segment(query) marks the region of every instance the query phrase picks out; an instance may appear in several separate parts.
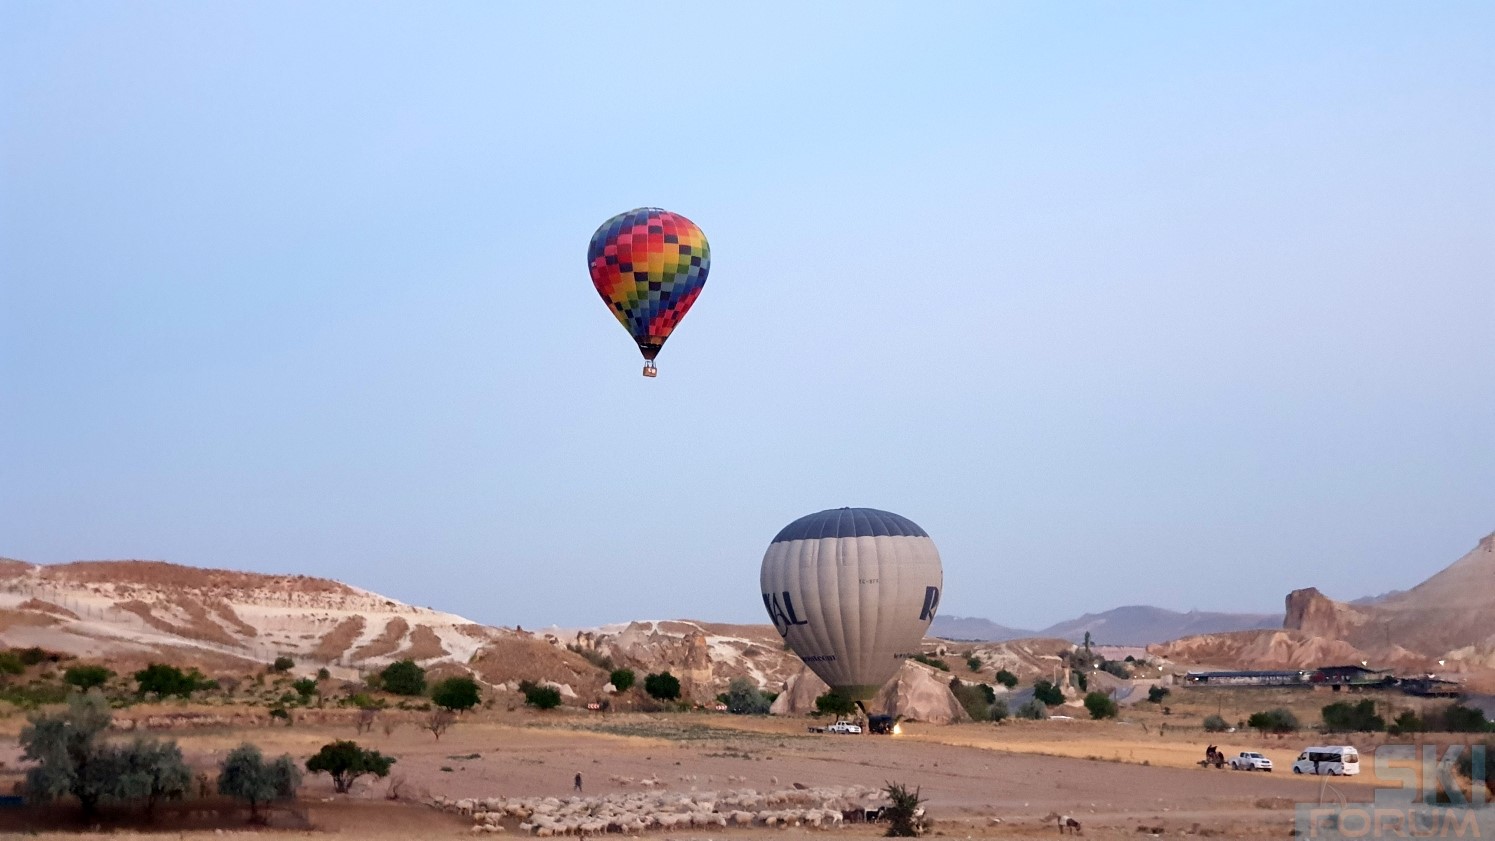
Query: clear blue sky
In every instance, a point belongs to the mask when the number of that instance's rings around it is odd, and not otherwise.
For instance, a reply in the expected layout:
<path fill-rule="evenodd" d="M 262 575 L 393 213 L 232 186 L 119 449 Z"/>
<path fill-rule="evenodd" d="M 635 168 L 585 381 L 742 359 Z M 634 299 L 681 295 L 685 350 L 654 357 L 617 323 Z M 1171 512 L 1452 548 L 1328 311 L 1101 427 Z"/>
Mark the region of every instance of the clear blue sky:
<path fill-rule="evenodd" d="M 327 576 L 494 624 L 580 624 L 674 616 L 765 622 L 756 584 L 763 551 L 780 527 L 806 512 L 845 505 L 886 508 L 925 526 L 945 558 L 945 612 L 1030 627 L 1123 604 L 1268 611 L 1300 585 L 1348 598 L 1411 584 L 1456 559 L 1495 526 L 1495 6 L 1487 3 L 661 4 L 8 2 L 0 19 L 0 554 L 38 562 L 124 558 Z M 670 208 L 696 221 L 712 240 L 713 268 L 703 295 L 644 380 L 636 350 L 590 286 L 584 256 L 591 231 L 610 215 L 645 204 Z"/>

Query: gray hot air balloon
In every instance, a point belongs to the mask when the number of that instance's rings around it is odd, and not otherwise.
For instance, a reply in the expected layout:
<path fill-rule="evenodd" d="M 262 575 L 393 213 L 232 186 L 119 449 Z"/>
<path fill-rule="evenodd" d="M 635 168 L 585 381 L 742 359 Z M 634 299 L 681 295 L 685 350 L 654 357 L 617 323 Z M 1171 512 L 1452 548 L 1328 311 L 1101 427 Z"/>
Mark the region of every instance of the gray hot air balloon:
<path fill-rule="evenodd" d="M 922 639 L 937 610 L 942 586 L 942 567 L 936 547 L 924 530 L 903 516 L 869 508 L 839 508 L 808 515 L 788 524 L 773 540 L 764 557 L 760 577 L 762 597 L 771 619 L 792 650 L 835 691 L 853 701 L 871 698 L 900 668 L 903 660 L 919 653 Z"/>

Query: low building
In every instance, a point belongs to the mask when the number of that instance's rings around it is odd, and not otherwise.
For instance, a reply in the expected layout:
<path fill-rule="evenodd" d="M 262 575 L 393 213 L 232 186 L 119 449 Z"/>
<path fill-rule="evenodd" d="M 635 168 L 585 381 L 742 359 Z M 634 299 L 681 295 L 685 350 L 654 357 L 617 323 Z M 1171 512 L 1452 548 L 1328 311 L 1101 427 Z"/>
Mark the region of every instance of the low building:
<path fill-rule="evenodd" d="M 1242 671 L 1187 672 L 1183 678 L 1183 684 L 1187 686 L 1216 687 L 1289 686 L 1307 686 L 1312 672 L 1303 670 L 1248 670 Z"/>

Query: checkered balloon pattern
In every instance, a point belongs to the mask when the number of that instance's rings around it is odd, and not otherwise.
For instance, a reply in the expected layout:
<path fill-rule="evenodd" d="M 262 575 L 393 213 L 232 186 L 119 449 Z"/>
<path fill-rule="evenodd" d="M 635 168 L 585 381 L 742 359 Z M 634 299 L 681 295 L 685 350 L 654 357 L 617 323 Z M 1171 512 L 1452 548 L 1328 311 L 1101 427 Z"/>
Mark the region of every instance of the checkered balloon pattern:
<path fill-rule="evenodd" d="M 589 270 L 597 291 L 637 343 L 645 359 L 651 360 L 695 301 L 704 286 L 710 266 L 710 247 L 701 229 L 685 217 L 657 208 L 640 208 L 617 215 L 601 225 L 591 239 L 588 255 Z"/>

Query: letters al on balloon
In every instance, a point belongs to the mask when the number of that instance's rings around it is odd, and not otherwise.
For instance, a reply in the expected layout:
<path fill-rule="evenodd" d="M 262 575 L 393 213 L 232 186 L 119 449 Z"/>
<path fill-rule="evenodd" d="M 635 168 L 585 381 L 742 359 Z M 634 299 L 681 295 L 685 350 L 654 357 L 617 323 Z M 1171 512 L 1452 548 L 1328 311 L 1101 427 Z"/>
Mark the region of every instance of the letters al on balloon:
<path fill-rule="evenodd" d="M 867 508 L 841 508 L 800 517 L 778 533 L 765 554 L 760 575 L 760 591 L 768 616 L 793 652 L 833 689 L 851 700 L 867 699 L 896 674 L 904 659 L 919 651 L 922 639 L 937 610 L 942 588 L 942 571 L 937 549 L 927 533 L 912 521 L 893 513 Z"/>
<path fill-rule="evenodd" d="M 645 207 L 621 213 L 604 222 L 593 235 L 588 250 L 588 269 L 597 292 L 636 343 L 645 360 L 644 376 L 656 376 L 655 357 L 702 291 L 710 269 L 710 245 L 700 228 L 683 216 L 659 208 Z"/>

